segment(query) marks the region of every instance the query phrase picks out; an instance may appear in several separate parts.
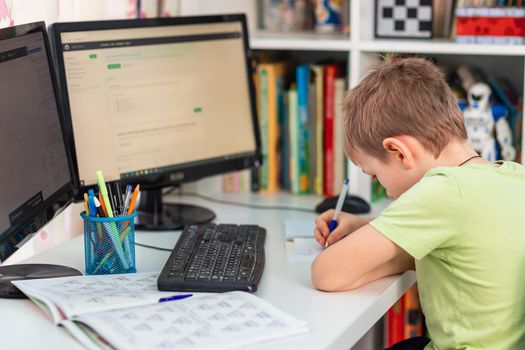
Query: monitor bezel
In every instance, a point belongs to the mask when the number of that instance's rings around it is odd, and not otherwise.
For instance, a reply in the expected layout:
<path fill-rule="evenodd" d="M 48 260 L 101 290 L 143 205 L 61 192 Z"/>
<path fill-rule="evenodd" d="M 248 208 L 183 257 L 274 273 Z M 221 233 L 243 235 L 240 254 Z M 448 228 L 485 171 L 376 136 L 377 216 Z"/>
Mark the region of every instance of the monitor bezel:
<path fill-rule="evenodd" d="M 41 203 L 35 207 L 34 214 L 30 218 L 25 220 L 17 225 L 12 226 L 7 230 L 0 233 L 0 242 L 4 242 L 12 235 L 22 232 L 26 233 L 26 237 L 32 233 L 37 232 L 48 223 L 61 208 L 66 206 L 72 199 L 74 195 L 74 181 L 71 157 L 67 156 L 69 175 L 69 181 L 63 186 Z M 55 96 L 55 102 L 59 119 L 66 155 L 70 155 L 70 150 L 67 142 L 65 138 L 65 122 L 61 107 L 57 78 L 54 70 L 52 52 L 45 23 L 46 22 L 40 21 L 39 22 L 17 25 L 13 27 L 9 27 L 0 29 L 0 40 L 10 39 L 39 32 L 41 32 L 43 38 L 52 86 Z M 27 231 L 28 226 L 35 217 L 45 214 L 46 221 L 40 226 L 34 228 L 36 229 L 31 232 Z M 24 241 L 23 237 L 17 244 Z"/>
<path fill-rule="evenodd" d="M 256 104 L 255 89 L 253 81 L 254 68 L 251 63 L 253 56 L 249 47 L 247 22 L 245 14 L 225 14 L 223 15 L 195 16 L 167 18 L 139 19 L 106 21 L 95 21 L 60 23 L 54 23 L 50 29 L 52 33 L 58 78 L 60 91 L 62 95 L 62 106 L 66 123 L 67 142 L 71 151 L 75 186 L 78 190 L 77 194 L 94 185 L 82 186 L 78 169 L 77 157 L 74 139 L 73 126 L 66 79 L 61 34 L 68 32 L 137 28 L 182 25 L 240 22 L 243 32 L 243 44 L 246 61 L 246 77 L 249 90 L 250 106 L 255 144 L 254 152 L 215 158 L 211 158 L 177 165 L 164 172 L 124 178 L 126 183 L 140 183 L 142 188 L 148 189 L 159 188 L 198 180 L 202 178 L 248 168 L 260 165 L 262 161 L 261 144 Z M 76 200 L 81 200 L 78 194 Z"/>

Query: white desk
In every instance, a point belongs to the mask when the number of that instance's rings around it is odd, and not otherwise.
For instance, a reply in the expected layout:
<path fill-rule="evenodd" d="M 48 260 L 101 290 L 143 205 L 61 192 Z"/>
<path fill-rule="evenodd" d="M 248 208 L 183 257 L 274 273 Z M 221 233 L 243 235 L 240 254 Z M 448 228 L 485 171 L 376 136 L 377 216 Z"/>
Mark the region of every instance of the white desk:
<path fill-rule="evenodd" d="M 293 211 L 260 210 L 214 203 L 194 197 L 179 197 L 181 202 L 192 203 L 213 209 L 217 215 L 216 222 L 246 224 L 257 224 L 267 229 L 266 252 L 266 264 L 257 295 L 297 318 L 308 322 L 311 331 L 306 334 L 244 347 L 246 349 L 350 349 L 366 332 L 415 281 L 415 274 L 411 272 L 378 280 L 355 291 L 336 293 L 327 293 L 314 290 L 311 284 L 309 263 L 290 263 L 286 260 L 283 223 L 285 219 L 314 219 L 317 214 Z M 0 345 L 6 349 L 82 349 L 81 345 L 72 338 L 60 327 L 54 326 L 34 304 L 27 300 L 14 300 L 0 299 Z M 66 242 L 38 254 L 24 261 L 34 263 L 52 263 L 66 265 L 84 271 L 83 239 L 80 235 Z M 281 194 L 268 196 L 247 193 L 243 194 L 218 194 L 222 199 L 260 204 L 312 207 L 319 201 L 319 197 Z M 136 246 L 137 268 L 139 272 L 160 271 L 170 253 Z M 172 249 L 180 232 L 136 232 L 136 242 Z"/>

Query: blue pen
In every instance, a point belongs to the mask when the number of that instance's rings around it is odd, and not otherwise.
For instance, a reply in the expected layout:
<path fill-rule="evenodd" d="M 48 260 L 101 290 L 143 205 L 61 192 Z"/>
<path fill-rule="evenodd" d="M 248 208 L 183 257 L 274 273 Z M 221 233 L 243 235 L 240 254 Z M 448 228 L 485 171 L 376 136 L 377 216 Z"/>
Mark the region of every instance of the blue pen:
<path fill-rule="evenodd" d="M 159 299 L 159 303 L 161 302 L 165 302 L 170 301 L 179 300 L 191 297 L 193 295 L 191 294 L 179 294 L 181 295 L 176 295 L 168 297 L 161 298 Z"/>
<path fill-rule="evenodd" d="M 332 219 L 329 224 L 329 232 L 331 232 L 336 228 L 338 223 L 337 219 L 342 209 L 343 204 L 349 188 L 349 179 L 345 178 L 340 194 L 338 200 L 336 204 L 335 211 Z M 328 240 L 326 240 L 325 245 L 325 249 L 328 245 Z"/>
<path fill-rule="evenodd" d="M 97 216 L 97 212 L 94 197 L 95 199 L 94 191 L 91 189 L 89 189 L 88 192 L 88 202 L 89 212 L 91 217 L 95 217 Z"/>

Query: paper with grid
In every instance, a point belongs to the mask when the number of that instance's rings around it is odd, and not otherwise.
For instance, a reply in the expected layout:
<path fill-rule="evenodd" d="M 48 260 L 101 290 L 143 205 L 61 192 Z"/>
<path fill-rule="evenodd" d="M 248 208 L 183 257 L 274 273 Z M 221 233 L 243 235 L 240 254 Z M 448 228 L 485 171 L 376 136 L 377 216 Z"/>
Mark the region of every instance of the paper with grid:
<path fill-rule="evenodd" d="M 174 301 L 139 307 L 84 314 L 62 324 L 74 334 L 80 331 L 90 333 L 94 330 L 99 337 L 83 337 L 86 347 L 95 344 L 100 346 L 109 344 L 116 349 L 225 349 L 267 340 L 308 332 L 307 324 L 292 317 L 253 295 L 245 292 L 230 292 L 226 293 L 215 293 Z"/>

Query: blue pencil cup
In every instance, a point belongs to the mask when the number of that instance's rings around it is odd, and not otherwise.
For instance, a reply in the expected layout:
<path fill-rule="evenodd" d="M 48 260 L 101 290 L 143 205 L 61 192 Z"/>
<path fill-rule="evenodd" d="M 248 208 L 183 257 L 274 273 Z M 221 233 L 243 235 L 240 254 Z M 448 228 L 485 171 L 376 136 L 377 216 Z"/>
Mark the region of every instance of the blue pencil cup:
<path fill-rule="evenodd" d="M 86 274 L 91 275 L 111 274 L 136 273 L 135 254 L 134 229 L 134 220 L 136 213 L 130 215 L 111 218 L 93 217 L 88 217 L 84 211 L 80 214 L 84 221 L 84 238 L 85 256 Z"/>

